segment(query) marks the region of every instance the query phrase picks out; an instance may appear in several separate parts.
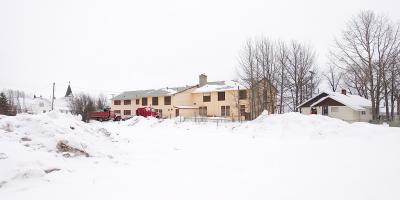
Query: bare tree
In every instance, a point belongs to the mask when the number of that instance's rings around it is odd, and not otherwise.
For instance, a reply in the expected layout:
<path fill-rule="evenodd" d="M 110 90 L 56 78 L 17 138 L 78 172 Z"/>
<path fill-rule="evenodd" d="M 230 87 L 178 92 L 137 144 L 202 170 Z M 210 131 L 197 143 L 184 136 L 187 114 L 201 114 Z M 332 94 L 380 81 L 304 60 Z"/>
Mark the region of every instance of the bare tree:
<path fill-rule="evenodd" d="M 324 73 L 323 74 L 323 75 L 327 81 L 332 91 L 335 92 L 337 91 L 338 87 L 340 84 L 343 76 L 343 72 L 342 72 L 334 65 L 329 65 L 329 66 L 328 70 Z"/>
<path fill-rule="evenodd" d="M 310 77 L 310 70 L 314 73 L 317 71 L 314 66 L 315 54 L 311 47 L 298 42 L 292 41 L 289 46 L 287 56 L 288 64 L 286 67 L 287 77 L 288 81 L 287 82 L 290 94 L 292 101 L 291 110 L 298 111 L 297 106 L 307 98 L 306 86 L 308 81 Z"/>
<path fill-rule="evenodd" d="M 69 102 L 69 107 L 72 113 L 72 114 L 81 115 L 82 117 L 82 121 L 87 122 L 89 121 L 89 117 L 90 112 L 95 111 L 96 107 L 94 98 L 87 94 L 81 93 L 79 94 L 74 96 Z"/>
<path fill-rule="evenodd" d="M 108 99 L 104 94 L 100 94 L 98 98 L 97 97 L 96 105 L 96 109 L 101 110 L 102 110 L 108 107 L 109 106 L 108 104 L 109 100 Z"/>
<path fill-rule="evenodd" d="M 240 77 L 242 81 L 250 90 L 250 102 L 251 118 L 256 118 L 262 111 L 267 110 L 273 113 L 276 109 L 278 103 L 278 112 L 282 113 L 286 111 L 296 111 L 299 104 L 304 100 L 313 96 L 316 91 L 321 79 L 319 73 L 315 67 L 314 62 L 315 58 L 315 54 L 311 47 L 294 41 L 289 44 L 281 41 L 272 41 L 267 38 L 260 38 L 256 40 L 248 40 L 240 56 Z M 276 102 L 275 96 L 280 99 Z"/>
<path fill-rule="evenodd" d="M 386 107 L 388 106 L 390 91 L 391 81 L 396 81 L 390 79 L 387 73 L 391 65 L 398 55 L 399 47 L 399 28 L 391 23 L 388 18 L 382 15 L 377 15 L 371 11 L 365 11 L 354 17 L 348 22 L 347 26 L 343 31 L 340 38 L 335 40 L 336 48 L 332 54 L 336 65 L 341 67 L 346 72 L 346 84 L 355 90 L 359 95 L 367 97 L 371 100 L 372 114 L 373 120 L 377 120 L 379 115 L 380 100 L 384 99 Z M 389 112 L 387 108 L 386 111 L 387 118 Z"/>

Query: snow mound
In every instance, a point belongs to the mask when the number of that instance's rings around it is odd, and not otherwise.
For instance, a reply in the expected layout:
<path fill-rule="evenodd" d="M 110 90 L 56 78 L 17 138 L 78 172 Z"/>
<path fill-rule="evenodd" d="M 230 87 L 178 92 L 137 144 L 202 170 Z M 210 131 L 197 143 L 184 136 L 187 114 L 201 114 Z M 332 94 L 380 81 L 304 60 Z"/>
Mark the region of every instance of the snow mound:
<path fill-rule="evenodd" d="M 252 121 L 245 123 L 239 128 L 240 132 L 246 131 L 255 134 L 273 134 L 278 137 L 287 136 L 304 136 L 308 137 L 323 136 L 342 133 L 344 129 L 345 130 L 351 127 L 351 124 L 348 123 L 341 120 L 319 115 L 305 115 L 298 113 L 293 112 L 289 113 L 281 114 L 268 114 L 267 112 L 263 112 L 259 117 Z"/>
<path fill-rule="evenodd" d="M 133 116 L 133 117 L 125 121 L 123 121 L 122 120 L 121 125 L 129 126 L 142 127 L 152 127 L 156 126 L 156 125 L 161 123 L 163 120 L 152 117 L 147 117 L 147 118 L 140 116 Z"/>
<path fill-rule="evenodd" d="M 0 166 L 2 166 L 2 170 L 0 170 L 0 187 L 11 182 L 23 179 L 27 179 L 41 177 L 48 173 L 61 170 L 66 169 L 65 163 L 76 159 L 80 160 L 84 159 L 88 156 L 92 158 L 104 157 L 106 158 L 113 154 L 114 149 L 113 138 L 113 134 L 105 129 L 94 124 L 87 124 L 81 121 L 79 117 L 67 114 L 63 114 L 56 111 L 37 115 L 22 114 L 15 116 L 0 116 Z M 61 143 L 66 145 L 60 149 Z"/>
<path fill-rule="evenodd" d="M 56 152 L 57 150 L 56 146 L 59 141 L 68 141 L 68 144 L 72 147 L 86 151 L 92 156 L 99 156 L 104 154 L 102 147 L 111 141 L 110 133 L 103 128 L 87 124 L 81 121 L 79 116 L 75 116 L 68 114 L 64 114 L 54 111 L 46 114 L 34 115 L 23 114 L 13 117 L 2 117 L 0 120 L 0 131 L 4 132 L 0 137 L 4 140 L 19 142 L 27 148 L 33 150 L 40 150 L 48 152 Z"/>

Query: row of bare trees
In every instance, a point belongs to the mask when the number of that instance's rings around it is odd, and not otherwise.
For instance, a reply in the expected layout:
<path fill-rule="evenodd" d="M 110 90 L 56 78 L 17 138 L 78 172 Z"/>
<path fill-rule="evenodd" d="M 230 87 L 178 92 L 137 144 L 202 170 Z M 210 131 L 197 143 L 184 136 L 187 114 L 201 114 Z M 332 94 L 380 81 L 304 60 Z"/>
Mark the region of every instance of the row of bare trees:
<path fill-rule="evenodd" d="M 363 11 L 349 21 L 339 38 L 335 39 L 335 48 L 331 50 L 329 71 L 325 75 L 332 90 L 335 91 L 340 84 L 349 89 L 351 93 L 357 94 L 371 100 L 373 121 L 379 119 L 380 107 L 385 106 L 385 118 L 389 120 L 394 120 L 395 106 L 397 103 L 397 112 L 399 113 L 400 107 L 400 25 L 394 23 L 387 17 L 383 15 L 378 15 L 371 11 Z"/>
<path fill-rule="evenodd" d="M 263 110 L 276 111 L 280 113 L 287 111 L 297 111 L 297 106 L 305 100 L 312 97 L 316 92 L 321 79 L 320 74 L 315 65 L 315 51 L 308 45 L 295 41 L 287 43 L 282 41 L 273 41 L 267 38 L 258 38 L 260 39 L 248 40 L 240 55 L 239 62 L 239 75 L 241 80 L 250 90 L 250 112 L 251 118 L 257 117 Z M 274 93 L 278 98 L 278 102 L 275 102 Z"/>

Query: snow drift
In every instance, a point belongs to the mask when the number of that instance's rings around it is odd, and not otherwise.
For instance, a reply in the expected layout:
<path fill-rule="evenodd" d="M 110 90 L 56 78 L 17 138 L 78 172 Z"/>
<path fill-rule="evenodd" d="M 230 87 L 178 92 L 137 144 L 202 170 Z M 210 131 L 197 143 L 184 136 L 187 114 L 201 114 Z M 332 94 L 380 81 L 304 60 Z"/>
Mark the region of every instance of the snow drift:
<path fill-rule="evenodd" d="M 112 136 L 105 128 L 99 127 L 94 124 L 87 124 L 81 121 L 79 117 L 60 113 L 55 111 L 46 114 L 34 115 L 23 114 L 12 117 L 6 116 L 0 116 L 0 187 L 16 180 L 26 179 L 45 176 L 45 174 L 65 169 L 66 162 L 68 163 L 67 157 L 77 157 L 72 159 L 80 159 L 81 155 L 93 157 L 106 157 L 112 154 L 113 147 Z"/>
<path fill-rule="evenodd" d="M 269 115 L 265 113 L 255 120 L 241 123 L 181 122 L 177 119 L 160 120 L 152 118 L 135 117 L 129 120 L 120 122 L 92 122 L 88 124 L 80 122 L 79 118 L 58 113 L 50 113 L 36 116 L 24 115 L 13 117 L 0 116 L 0 199 L 27 199 L 33 197 L 43 199 L 94 199 L 228 199 L 232 200 L 247 199 L 305 199 L 309 200 L 330 199 L 364 200 L 369 199 L 400 199 L 399 189 L 400 185 L 400 129 L 364 123 L 350 123 L 318 115 L 307 116 L 297 113 L 290 113 L 279 115 Z M 57 148 L 60 141 L 67 145 Z M 67 152 L 71 157 L 64 157 Z"/>

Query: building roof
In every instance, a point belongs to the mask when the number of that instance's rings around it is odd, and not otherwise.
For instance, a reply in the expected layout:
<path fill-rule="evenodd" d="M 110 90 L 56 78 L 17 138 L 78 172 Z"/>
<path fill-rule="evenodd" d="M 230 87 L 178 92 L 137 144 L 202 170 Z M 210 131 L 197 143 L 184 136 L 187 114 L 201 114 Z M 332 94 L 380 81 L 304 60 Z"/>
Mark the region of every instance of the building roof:
<path fill-rule="evenodd" d="M 227 81 L 221 81 L 211 82 L 207 82 L 207 84 L 194 90 L 192 93 L 197 93 L 216 92 L 220 91 L 237 90 L 239 89 L 242 90 L 247 88 L 245 87 L 237 81 L 231 80 Z"/>
<path fill-rule="evenodd" d="M 69 84 L 66 92 L 65 97 L 72 97 L 73 96 L 71 86 L 70 88 L 70 84 Z"/>
<path fill-rule="evenodd" d="M 148 97 L 167 96 L 173 95 L 175 94 L 190 88 L 194 86 L 186 86 L 184 87 L 180 87 L 166 88 L 156 89 L 140 90 L 130 91 L 126 91 L 112 98 L 112 100 L 125 100 L 139 98 L 144 97 Z"/>
<path fill-rule="evenodd" d="M 302 106 L 307 104 L 307 102 L 314 101 L 310 106 L 311 107 L 315 106 L 316 105 L 329 98 L 334 100 L 344 105 L 349 107 L 354 110 L 358 111 L 362 111 L 366 108 L 372 107 L 371 106 L 371 101 L 362 97 L 358 95 L 353 95 L 349 94 L 345 95 L 337 92 L 323 92 L 315 97 L 308 100 L 299 105 L 298 107 L 304 107 L 306 106 Z M 327 94 L 325 95 L 320 95 L 322 94 Z M 319 97 L 319 99 L 315 98 Z"/>

